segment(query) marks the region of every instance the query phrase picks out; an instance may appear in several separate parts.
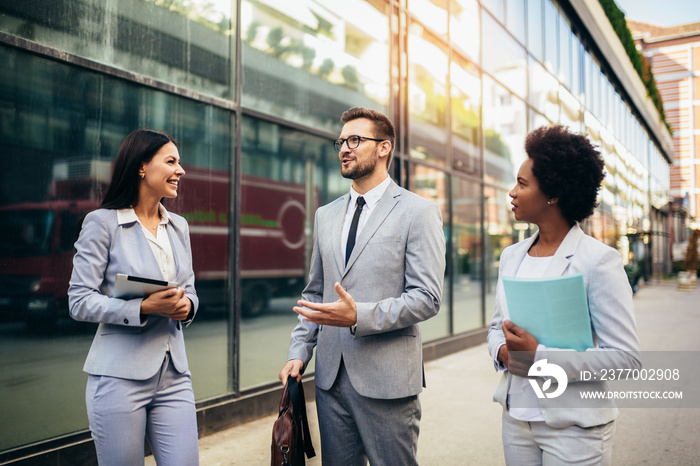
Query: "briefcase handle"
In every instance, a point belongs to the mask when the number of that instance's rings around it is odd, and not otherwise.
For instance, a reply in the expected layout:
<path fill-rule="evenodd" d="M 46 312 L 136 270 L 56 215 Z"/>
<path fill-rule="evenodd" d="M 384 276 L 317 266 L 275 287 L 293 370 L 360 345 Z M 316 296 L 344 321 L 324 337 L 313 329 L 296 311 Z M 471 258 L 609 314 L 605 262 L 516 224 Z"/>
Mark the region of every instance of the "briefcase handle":
<path fill-rule="evenodd" d="M 303 434 L 304 448 L 307 458 L 311 458 L 316 456 L 311 440 L 306 410 L 305 395 L 304 397 L 303 385 L 301 381 L 297 382 L 296 378 L 289 376 L 288 377 L 286 388 L 288 388 L 288 393 L 292 404 L 294 417 L 298 420 L 302 427 Z M 282 405 L 282 399 L 280 406 Z"/>

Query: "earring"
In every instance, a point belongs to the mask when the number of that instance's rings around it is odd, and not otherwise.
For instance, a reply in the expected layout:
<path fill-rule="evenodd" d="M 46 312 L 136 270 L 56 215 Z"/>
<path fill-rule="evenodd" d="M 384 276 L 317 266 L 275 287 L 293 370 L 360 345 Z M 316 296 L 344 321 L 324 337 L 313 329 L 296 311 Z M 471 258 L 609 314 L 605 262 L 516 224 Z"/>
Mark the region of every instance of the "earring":
<path fill-rule="evenodd" d="M 145 173 L 140 173 L 140 178 L 143 179 L 145 178 Z"/>
<path fill-rule="evenodd" d="M 547 202 L 548 205 L 551 205 L 551 201 L 549 199 Z"/>

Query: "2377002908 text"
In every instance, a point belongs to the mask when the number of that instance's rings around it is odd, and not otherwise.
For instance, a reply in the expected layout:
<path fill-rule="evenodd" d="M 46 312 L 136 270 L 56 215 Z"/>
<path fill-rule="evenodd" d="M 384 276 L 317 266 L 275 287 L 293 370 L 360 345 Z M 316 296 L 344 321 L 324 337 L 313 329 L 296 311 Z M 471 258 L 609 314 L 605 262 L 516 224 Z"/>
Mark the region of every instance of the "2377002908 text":
<path fill-rule="evenodd" d="M 592 380 L 597 381 L 636 380 L 647 381 L 652 381 L 656 380 L 661 381 L 676 381 L 680 379 L 680 369 L 623 369 L 619 368 L 617 369 L 601 369 L 600 372 L 592 372 L 586 370 L 580 371 L 580 380 L 584 381 L 588 381 Z"/>

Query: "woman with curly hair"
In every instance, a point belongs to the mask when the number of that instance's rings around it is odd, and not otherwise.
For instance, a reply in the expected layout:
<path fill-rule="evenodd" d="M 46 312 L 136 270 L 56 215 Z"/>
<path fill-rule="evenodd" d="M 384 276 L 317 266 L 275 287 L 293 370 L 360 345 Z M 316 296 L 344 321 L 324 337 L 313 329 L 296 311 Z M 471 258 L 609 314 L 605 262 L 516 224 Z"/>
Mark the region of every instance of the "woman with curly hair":
<path fill-rule="evenodd" d="M 504 249 L 500 262 L 495 311 L 488 334 L 488 346 L 496 368 L 504 374 L 493 399 L 503 406 L 502 437 L 506 462 L 510 465 L 565 464 L 589 465 L 610 464 L 615 426 L 618 410 L 613 400 L 597 400 L 595 405 L 582 407 L 580 403 L 582 391 L 606 390 L 605 382 L 580 380 L 582 365 L 593 371 L 597 368 L 639 368 L 639 344 L 630 287 L 618 251 L 585 234 L 577 224 L 593 213 L 604 173 L 604 162 L 600 153 L 584 135 L 572 133 L 561 125 L 540 127 L 526 136 L 525 149 L 528 157 L 519 169 L 516 185 L 510 193 L 515 220 L 535 224 L 539 229 L 532 237 Z M 527 331 L 510 321 L 502 277 L 545 278 L 582 274 L 589 308 L 594 347 L 582 352 L 546 347 Z M 567 376 L 568 385 L 560 397 L 538 398 L 528 378 L 528 372 L 533 363 L 540 361 L 561 366 Z"/>

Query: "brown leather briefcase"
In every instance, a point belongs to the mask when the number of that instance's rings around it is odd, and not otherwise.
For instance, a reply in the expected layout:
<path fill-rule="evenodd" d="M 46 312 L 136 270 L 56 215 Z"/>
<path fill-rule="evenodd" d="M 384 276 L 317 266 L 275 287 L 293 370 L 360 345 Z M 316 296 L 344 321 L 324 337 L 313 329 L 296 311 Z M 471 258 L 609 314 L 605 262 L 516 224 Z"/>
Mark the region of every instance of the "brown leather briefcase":
<path fill-rule="evenodd" d="M 309 458 L 315 457 L 315 453 L 311 441 L 306 413 L 306 409 L 302 383 L 293 378 L 289 377 L 283 391 L 280 402 L 278 417 L 273 426 L 272 435 L 271 466 L 303 466 L 305 462 L 304 453 Z"/>

